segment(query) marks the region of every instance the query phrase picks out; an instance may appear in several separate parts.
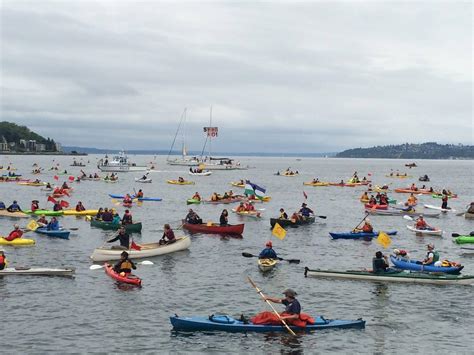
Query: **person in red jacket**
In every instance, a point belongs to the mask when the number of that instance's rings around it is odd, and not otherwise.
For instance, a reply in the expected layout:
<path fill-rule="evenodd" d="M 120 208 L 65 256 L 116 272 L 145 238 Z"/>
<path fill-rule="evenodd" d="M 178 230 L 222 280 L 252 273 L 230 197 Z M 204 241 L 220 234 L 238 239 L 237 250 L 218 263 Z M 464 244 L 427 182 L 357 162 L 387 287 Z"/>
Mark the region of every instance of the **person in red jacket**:
<path fill-rule="evenodd" d="M 78 202 L 75 209 L 77 209 L 75 210 L 79 212 L 81 211 L 85 211 L 85 207 L 83 205 L 81 201 L 78 201 Z"/>
<path fill-rule="evenodd" d="M 19 225 L 15 224 L 14 226 L 14 230 L 10 232 L 8 236 L 4 239 L 8 241 L 12 241 L 15 239 L 21 238 L 23 234 L 23 232 L 24 231 L 20 230 Z"/>
<path fill-rule="evenodd" d="M 33 200 L 31 204 L 31 211 L 33 212 L 39 209 L 39 201 L 37 200 Z"/>

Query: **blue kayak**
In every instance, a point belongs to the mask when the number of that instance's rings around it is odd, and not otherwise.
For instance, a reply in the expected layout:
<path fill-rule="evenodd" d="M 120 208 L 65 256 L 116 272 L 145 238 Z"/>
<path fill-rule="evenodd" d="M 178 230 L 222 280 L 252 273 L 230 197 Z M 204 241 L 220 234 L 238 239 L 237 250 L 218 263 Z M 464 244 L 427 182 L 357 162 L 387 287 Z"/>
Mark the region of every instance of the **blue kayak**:
<path fill-rule="evenodd" d="M 393 256 L 390 256 L 391 261 L 395 267 L 399 269 L 415 271 L 422 272 L 433 272 L 440 273 L 455 274 L 459 274 L 464 267 L 465 266 L 453 267 L 440 267 L 432 265 L 423 265 L 419 262 L 410 260 L 411 261 L 403 261 L 398 259 Z"/>
<path fill-rule="evenodd" d="M 369 238 L 373 238 L 378 236 L 379 232 L 374 232 L 370 233 L 362 232 L 357 233 L 351 232 L 339 233 L 329 232 L 330 236 L 334 239 L 356 239 Z M 398 231 L 391 231 L 389 232 L 384 232 L 388 235 L 396 235 Z"/>
<path fill-rule="evenodd" d="M 162 201 L 162 199 L 160 198 L 142 197 L 144 198 L 138 198 L 139 201 Z M 109 195 L 111 198 L 122 199 L 126 196 L 125 195 L 113 194 L 109 194 Z M 136 198 L 135 195 L 131 195 L 132 200 L 133 199 Z"/>
<path fill-rule="evenodd" d="M 171 316 L 170 320 L 174 330 L 185 331 L 216 331 L 239 332 L 263 332 L 288 331 L 284 326 L 272 325 L 255 325 L 250 322 L 246 324 L 245 323 L 230 316 L 224 315 L 215 315 L 208 317 L 187 317 Z M 317 316 L 315 324 L 304 327 L 298 327 L 290 326 L 293 331 L 307 331 L 334 328 L 365 328 L 365 321 L 361 319 L 353 320 L 332 320 Z"/>
<path fill-rule="evenodd" d="M 69 239 L 70 231 L 62 230 L 49 230 L 45 227 L 40 227 L 35 230 L 35 232 L 46 235 L 50 237 L 53 237 L 65 239 Z"/>

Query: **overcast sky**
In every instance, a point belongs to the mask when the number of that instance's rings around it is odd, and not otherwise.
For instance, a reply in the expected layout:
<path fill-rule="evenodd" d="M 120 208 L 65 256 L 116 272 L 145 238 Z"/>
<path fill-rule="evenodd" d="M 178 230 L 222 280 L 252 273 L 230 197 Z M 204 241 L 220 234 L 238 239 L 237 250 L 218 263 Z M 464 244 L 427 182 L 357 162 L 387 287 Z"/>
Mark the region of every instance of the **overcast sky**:
<path fill-rule="evenodd" d="M 1 120 L 16 122 L 68 145 L 108 148 L 143 149 L 169 149 L 184 108 L 188 109 L 186 130 L 189 150 L 200 150 L 205 139 L 201 128 L 209 122 L 209 107 L 213 105 L 213 125 L 219 126 L 219 138 L 212 143 L 216 151 L 305 152 L 325 152 L 365 146 L 431 141 L 473 144 L 472 90 L 472 3 L 468 1 L 390 1 L 264 2 L 244 1 L 178 2 L 106 0 L 87 1 L 1 0 Z"/>

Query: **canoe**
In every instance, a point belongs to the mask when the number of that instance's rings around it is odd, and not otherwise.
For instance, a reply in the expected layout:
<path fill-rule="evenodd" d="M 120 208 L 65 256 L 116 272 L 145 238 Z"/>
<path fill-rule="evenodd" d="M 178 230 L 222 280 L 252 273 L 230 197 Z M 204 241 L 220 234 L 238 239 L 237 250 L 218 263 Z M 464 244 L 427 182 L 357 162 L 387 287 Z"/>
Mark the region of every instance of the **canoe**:
<path fill-rule="evenodd" d="M 454 242 L 457 244 L 467 244 L 474 243 L 474 236 L 468 235 L 462 235 L 458 237 L 453 239 L 453 243 Z"/>
<path fill-rule="evenodd" d="M 215 331 L 238 332 L 273 332 L 277 331 L 284 332 L 288 330 L 282 325 L 257 325 L 250 322 L 246 323 L 226 315 L 214 315 L 207 317 L 200 317 L 196 316 L 190 317 L 181 317 L 176 315 L 169 318 L 175 331 Z M 304 327 L 299 327 L 291 326 L 290 328 L 295 331 L 307 331 L 335 328 L 352 328 L 363 329 L 365 326 L 365 321 L 361 319 L 353 320 L 338 320 L 326 319 L 322 317 L 316 317 L 315 324 Z"/>
<path fill-rule="evenodd" d="M 237 214 L 238 215 L 248 217 L 257 218 L 261 218 L 261 213 L 258 211 L 243 211 L 237 212 L 236 208 L 232 209 L 232 212 Z"/>
<path fill-rule="evenodd" d="M 135 177 L 135 181 L 141 183 L 152 183 L 152 179 L 146 178 L 148 179 L 136 178 Z"/>
<path fill-rule="evenodd" d="M 33 211 L 29 210 L 24 211 L 24 213 L 32 215 L 36 215 L 55 216 L 59 216 L 63 215 L 63 211 L 62 210 L 60 211 L 46 210 L 41 209 Z"/>
<path fill-rule="evenodd" d="M 315 182 L 317 183 L 309 182 L 304 182 L 303 185 L 308 186 L 312 186 L 316 187 L 321 186 L 329 186 L 329 182 Z"/>
<path fill-rule="evenodd" d="M 46 235 L 50 237 L 52 237 L 64 239 L 69 239 L 70 231 L 64 230 L 49 230 L 45 227 L 40 227 L 35 230 L 36 233 Z"/>
<path fill-rule="evenodd" d="M 198 173 L 196 173 L 189 171 L 188 172 L 189 175 L 198 176 L 208 176 L 212 174 L 212 173 L 213 172 L 209 171 Z"/>
<path fill-rule="evenodd" d="M 22 212 L 10 212 L 5 209 L 4 210 L 0 210 L 0 217 L 20 218 L 27 218 L 30 217 L 26 214 Z"/>
<path fill-rule="evenodd" d="M 371 238 L 378 237 L 379 233 L 378 231 L 376 232 L 369 233 L 365 232 L 361 232 L 357 233 L 351 232 L 345 232 L 341 233 L 329 232 L 330 236 L 334 239 L 356 239 Z M 390 231 L 388 232 L 384 232 L 388 235 L 392 236 L 397 234 L 397 231 Z"/>
<path fill-rule="evenodd" d="M 206 225 L 208 224 L 194 224 L 186 223 L 183 219 L 183 229 L 186 229 L 192 233 L 214 234 L 233 235 L 242 235 L 244 230 L 244 224 L 222 226 L 218 224 Z"/>
<path fill-rule="evenodd" d="M 244 188 L 245 186 L 245 184 L 241 184 L 238 182 L 231 182 L 230 184 L 235 187 Z"/>
<path fill-rule="evenodd" d="M 179 251 L 185 250 L 189 248 L 191 244 L 191 239 L 188 237 L 178 237 L 175 243 L 160 246 L 158 242 L 139 244 L 142 250 L 136 250 L 132 249 L 127 251 L 130 259 L 136 259 L 152 257 L 168 254 Z M 123 250 L 113 249 L 103 247 L 95 249 L 90 257 L 95 262 L 99 262 L 115 260 L 119 260 Z"/>
<path fill-rule="evenodd" d="M 18 238 L 11 241 L 7 241 L 4 237 L 0 237 L 0 245 L 20 246 L 26 246 L 33 245 L 35 244 L 35 240 L 31 239 Z"/>
<path fill-rule="evenodd" d="M 424 204 L 424 207 L 428 209 L 431 209 L 438 210 L 442 212 L 451 212 L 455 213 L 457 211 L 455 210 L 450 208 L 446 209 L 444 209 L 440 207 L 432 205 L 426 204 Z"/>
<path fill-rule="evenodd" d="M 419 189 L 417 190 L 413 190 L 409 188 L 400 188 L 398 189 L 394 189 L 394 192 L 399 193 L 412 193 L 416 195 L 421 194 L 432 194 L 433 192 L 429 190 L 423 190 Z"/>
<path fill-rule="evenodd" d="M 123 276 L 113 270 L 113 266 L 109 264 L 105 264 L 104 267 L 105 272 L 108 276 L 117 281 L 122 283 L 131 284 L 137 286 L 141 286 L 142 280 L 138 277 L 130 273 Z"/>
<path fill-rule="evenodd" d="M 196 182 L 190 181 L 179 182 L 178 180 L 167 180 L 168 185 L 169 184 L 182 185 L 194 185 L 195 183 Z"/>
<path fill-rule="evenodd" d="M 95 227 L 100 228 L 106 230 L 118 230 L 122 225 L 120 224 L 114 224 L 110 222 L 106 222 L 94 219 L 91 219 L 91 227 Z M 130 233 L 135 232 L 140 233 L 142 229 L 142 223 L 140 222 L 136 222 L 138 223 L 128 224 L 124 225 L 125 227 L 126 232 Z"/>
<path fill-rule="evenodd" d="M 366 212 L 373 215 L 397 216 L 401 216 L 408 215 L 413 217 L 417 217 L 421 215 L 425 216 L 423 217 L 428 217 L 435 218 L 439 217 L 440 213 L 430 213 L 420 212 L 415 210 L 415 212 L 411 212 L 395 209 L 381 210 L 365 209 Z"/>
<path fill-rule="evenodd" d="M 407 225 L 407 229 L 414 232 L 418 235 L 429 235 L 438 236 L 442 236 L 443 232 L 441 229 L 427 230 L 421 230 L 409 225 Z"/>
<path fill-rule="evenodd" d="M 432 194 L 431 196 L 434 198 L 440 199 L 443 198 L 443 194 Z M 451 194 L 453 195 L 448 195 L 448 199 L 455 198 L 459 197 L 458 196 L 457 194 Z"/>
<path fill-rule="evenodd" d="M 270 271 L 277 265 L 278 261 L 277 259 L 257 259 L 257 263 L 258 267 L 262 272 L 266 272 Z"/>
<path fill-rule="evenodd" d="M 138 201 L 162 201 L 162 199 L 160 198 L 146 197 L 142 197 L 138 198 L 134 195 L 131 195 L 132 199 L 138 199 Z M 112 198 L 118 199 L 122 199 L 126 196 L 125 195 L 115 194 L 110 194 L 108 195 Z"/>
<path fill-rule="evenodd" d="M 387 282 L 412 283 L 419 284 L 462 285 L 466 285 L 474 283 L 474 275 L 468 275 L 434 274 L 396 270 L 392 270 L 388 272 L 378 273 L 374 273 L 366 271 L 352 270 L 344 271 L 322 270 L 318 269 L 312 270 L 306 267 L 305 268 L 305 277 L 327 278 L 332 280 L 337 279 L 360 280 L 364 281 Z"/>
<path fill-rule="evenodd" d="M 201 202 L 201 200 L 195 199 L 194 199 L 190 198 L 192 199 L 187 199 L 187 203 L 188 205 L 191 204 L 200 204 Z"/>
<path fill-rule="evenodd" d="M 62 211 L 64 216 L 93 216 L 97 215 L 98 211 L 99 210 L 90 210 L 78 211 L 71 209 L 67 210 L 64 210 Z"/>
<path fill-rule="evenodd" d="M 388 205 L 384 205 L 376 204 L 373 205 L 369 204 L 365 204 L 365 208 L 370 209 L 386 210 L 388 209 Z"/>
<path fill-rule="evenodd" d="M 5 268 L 4 270 L 0 270 L 0 276 L 16 275 L 37 276 L 72 276 L 75 272 L 75 268 L 45 268 L 23 267 L 18 267 L 14 268 Z"/>
<path fill-rule="evenodd" d="M 412 260 L 408 261 L 404 261 L 397 259 L 391 254 L 390 259 L 394 266 L 399 269 L 406 270 L 421 272 L 447 273 L 448 274 L 459 274 L 464 267 L 465 266 L 451 267 L 445 267 L 430 265 L 426 265 L 418 264 L 417 261 Z"/>
<path fill-rule="evenodd" d="M 315 222 L 315 217 L 313 216 L 314 217 L 309 217 L 304 219 L 300 219 L 294 222 L 290 219 L 270 218 L 270 222 L 272 228 L 277 223 L 281 226 L 283 227 L 288 226 L 296 226 L 310 224 Z"/>
<path fill-rule="evenodd" d="M 208 200 L 202 200 L 201 202 L 205 204 L 228 204 L 232 203 L 241 202 L 245 200 L 245 198 L 243 197 L 236 197 L 234 198 L 220 199 L 216 201 Z"/>

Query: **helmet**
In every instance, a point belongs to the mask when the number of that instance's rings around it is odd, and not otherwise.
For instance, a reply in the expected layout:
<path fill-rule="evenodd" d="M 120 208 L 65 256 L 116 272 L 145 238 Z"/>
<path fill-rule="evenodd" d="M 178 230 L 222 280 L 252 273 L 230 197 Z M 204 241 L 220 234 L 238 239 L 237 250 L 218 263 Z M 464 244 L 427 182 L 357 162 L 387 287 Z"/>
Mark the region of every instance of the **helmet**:
<path fill-rule="evenodd" d="M 267 247 L 272 247 L 272 241 L 267 241 L 266 246 Z"/>

